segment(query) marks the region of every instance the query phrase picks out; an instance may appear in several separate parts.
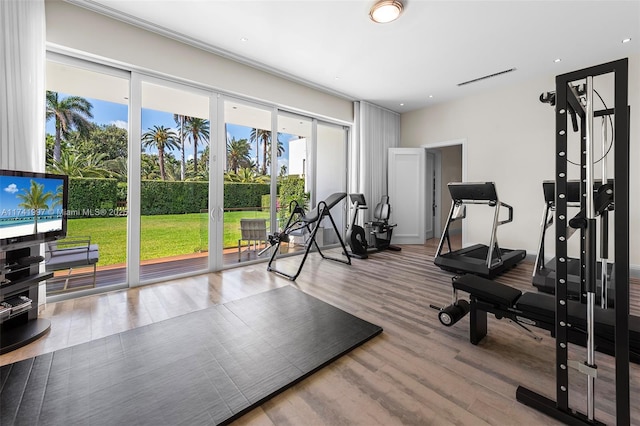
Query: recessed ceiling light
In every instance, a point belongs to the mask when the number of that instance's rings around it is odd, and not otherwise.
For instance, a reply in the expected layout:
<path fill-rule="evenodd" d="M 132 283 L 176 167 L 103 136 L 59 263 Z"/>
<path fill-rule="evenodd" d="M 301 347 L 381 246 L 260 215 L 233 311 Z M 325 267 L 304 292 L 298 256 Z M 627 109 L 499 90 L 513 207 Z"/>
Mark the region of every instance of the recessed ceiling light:
<path fill-rule="evenodd" d="M 404 106 L 404 103 L 400 103 L 400 106 Z"/>
<path fill-rule="evenodd" d="M 553 61 L 556 63 L 558 63 L 562 61 L 560 60 L 562 59 L 558 58 Z"/>
<path fill-rule="evenodd" d="M 247 42 L 248 40 L 248 38 L 246 37 L 242 37 L 240 40 L 243 42 Z"/>
<path fill-rule="evenodd" d="M 432 98 L 433 98 L 433 95 L 430 95 L 427 97 Z"/>
<path fill-rule="evenodd" d="M 403 5 L 400 1 L 396 0 L 380 0 L 370 9 L 369 16 L 371 20 L 377 23 L 387 23 L 391 22 L 395 20 L 399 17 L 403 10 Z"/>
<path fill-rule="evenodd" d="M 622 40 L 622 43 L 627 43 L 631 41 L 631 38 L 626 38 Z"/>

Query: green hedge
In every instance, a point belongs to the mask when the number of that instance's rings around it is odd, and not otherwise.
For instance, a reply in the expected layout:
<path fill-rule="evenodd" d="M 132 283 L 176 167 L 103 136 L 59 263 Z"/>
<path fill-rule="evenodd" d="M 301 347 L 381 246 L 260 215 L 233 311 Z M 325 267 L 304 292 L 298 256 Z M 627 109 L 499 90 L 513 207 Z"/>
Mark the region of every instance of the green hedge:
<path fill-rule="evenodd" d="M 141 215 L 158 215 L 192 213 L 197 213 L 208 208 L 208 182 L 188 181 L 167 181 L 145 180 L 141 182 Z"/>
<path fill-rule="evenodd" d="M 95 216 L 97 211 L 101 209 L 115 209 L 118 196 L 117 180 L 106 178 L 85 178 L 69 177 L 69 184 L 68 211 L 70 211 L 69 218 Z"/>
<path fill-rule="evenodd" d="M 270 184 L 246 183 L 224 183 L 224 209 L 237 208 L 253 208 L 262 206 L 262 196 L 270 193 Z"/>
<path fill-rule="evenodd" d="M 208 208 L 208 188 L 209 182 L 189 181 L 172 181 L 142 180 L 141 185 L 141 215 L 153 215 L 197 213 Z M 69 178 L 69 201 L 68 210 L 74 211 L 69 217 L 91 217 L 102 214 L 96 213 L 101 209 L 106 209 L 106 214 L 111 214 L 117 206 L 117 202 L 126 200 L 127 185 L 114 179 L 92 178 Z M 244 183 L 224 183 L 224 209 L 253 208 L 268 208 L 268 200 L 265 206 L 264 196 L 270 193 L 270 184 Z"/>

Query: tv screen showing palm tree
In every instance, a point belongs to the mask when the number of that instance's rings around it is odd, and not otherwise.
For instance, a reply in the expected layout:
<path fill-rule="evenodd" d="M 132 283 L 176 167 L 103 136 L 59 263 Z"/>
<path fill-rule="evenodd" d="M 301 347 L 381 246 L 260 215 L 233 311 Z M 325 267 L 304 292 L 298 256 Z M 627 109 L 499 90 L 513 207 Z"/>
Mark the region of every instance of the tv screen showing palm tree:
<path fill-rule="evenodd" d="M 35 239 L 40 237 L 54 236 L 66 233 L 65 212 L 67 180 L 66 176 L 0 170 L 0 242 L 11 243 L 22 241 L 26 239 Z"/>

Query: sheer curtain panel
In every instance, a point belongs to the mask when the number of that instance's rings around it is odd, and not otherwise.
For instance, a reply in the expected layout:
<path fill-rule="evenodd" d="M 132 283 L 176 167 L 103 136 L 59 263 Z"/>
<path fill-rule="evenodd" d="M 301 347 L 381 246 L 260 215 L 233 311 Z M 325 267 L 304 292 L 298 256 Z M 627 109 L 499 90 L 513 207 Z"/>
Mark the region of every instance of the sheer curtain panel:
<path fill-rule="evenodd" d="M 398 147 L 400 138 L 400 114 L 364 101 L 359 101 L 359 112 L 356 116 L 358 120 L 356 127 L 359 131 L 358 145 L 359 157 L 359 175 L 357 191 L 363 193 L 367 202 L 371 207 L 367 212 L 371 214 L 375 205 L 379 202 L 382 195 L 387 195 L 387 182 L 388 152 L 389 148 Z M 394 200 L 390 200 L 392 205 Z"/>
<path fill-rule="evenodd" d="M 44 0 L 0 0 L 0 163 L 0 168 L 33 171 L 44 171 L 45 161 L 44 137 L 45 127 L 45 11 Z"/>

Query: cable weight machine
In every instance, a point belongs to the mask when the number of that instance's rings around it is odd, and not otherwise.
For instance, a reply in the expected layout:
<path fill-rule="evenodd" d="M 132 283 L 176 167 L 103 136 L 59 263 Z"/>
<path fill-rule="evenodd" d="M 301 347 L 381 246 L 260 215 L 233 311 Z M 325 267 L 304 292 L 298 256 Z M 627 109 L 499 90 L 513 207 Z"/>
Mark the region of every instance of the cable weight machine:
<path fill-rule="evenodd" d="M 516 393 L 517 400 L 567 424 L 602 424 L 595 419 L 595 380 L 597 376 L 594 341 L 594 314 L 598 256 L 597 251 L 597 217 L 599 213 L 594 198 L 594 158 L 596 154 L 593 146 L 594 136 L 593 130 L 595 117 L 613 116 L 615 148 L 614 171 L 614 270 L 616 279 L 615 294 L 615 355 L 616 421 L 618 425 L 630 425 L 629 340 L 629 117 L 628 94 L 628 59 L 623 59 L 557 76 L 555 93 L 541 95 L 540 100 L 555 104 L 556 124 L 556 173 L 555 177 L 556 269 L 556 401 L 520 385 Z M 579 164 L 581 172 L 581 209 L 584 213 L 581 219 L 581 266 L 586 306 L 587 326 L 587 348 L 586 361 L 582 362 L 568 359 L 568 332 L 569 328 L 567 306 L 567 224 L 568 158 L 567 123 L 570 116 L 574 130 L 580 129 L 581 158 Z M 580 413 L 569 407 L 569 368 L 575 368 L 587 377 L 587 414 Z M 614 108 L 596 111 L 594 107 L 594 76 L 613 75 Z M 612 227 L 607 218 L 602 217 L 607 231 Z M 604 164 L 602 183 L 609 172 Z M 577 84 L 584 84 L 584 92 L 577 89 Z M 602 233 L 601 243 L 607 242 Z M 607 249 L 600 251 L 608 257 Z"/>

